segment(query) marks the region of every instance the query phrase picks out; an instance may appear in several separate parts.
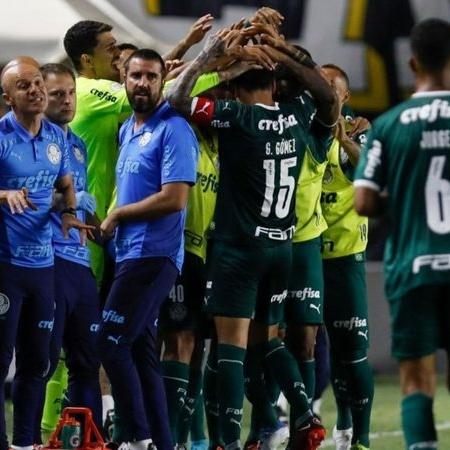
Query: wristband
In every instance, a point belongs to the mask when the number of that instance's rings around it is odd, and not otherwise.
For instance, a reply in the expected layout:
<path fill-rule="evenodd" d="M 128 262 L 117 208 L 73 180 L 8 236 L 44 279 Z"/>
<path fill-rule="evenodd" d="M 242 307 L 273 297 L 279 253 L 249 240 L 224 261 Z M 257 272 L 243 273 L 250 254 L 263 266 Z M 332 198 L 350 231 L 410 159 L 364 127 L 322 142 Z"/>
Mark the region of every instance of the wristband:
<path fill-rule="evenodd" d="M 66 208 L 65 208 L 61 211 L 61 215 L 65 214 L 69 214 L 75 217 L 76 217 L 76 209 L 68 207 Z"/>
<path fill-rule="evenodd" d="M 294 56 L 294 59 L 301 64 L 309 68 L 313 69 L 318 65 L 310 57 L 300 50 L 297 50 L 297 51 Z"/>

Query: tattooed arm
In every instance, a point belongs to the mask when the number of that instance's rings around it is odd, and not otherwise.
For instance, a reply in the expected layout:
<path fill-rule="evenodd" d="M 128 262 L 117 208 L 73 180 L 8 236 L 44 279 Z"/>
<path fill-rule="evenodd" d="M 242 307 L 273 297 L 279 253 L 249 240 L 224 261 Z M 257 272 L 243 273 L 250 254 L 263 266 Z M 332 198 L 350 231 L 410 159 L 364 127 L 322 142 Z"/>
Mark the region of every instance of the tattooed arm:
<path fill-rule="evenodd" d="M 232 55 L 232 60 L 247 64 L 234 64 L 221 72 L 219 70 L 219 75 L 222 81 L 231 79 L 252 68 L 258 68 L 263 67 L 273 71 L 274 64 L 270 56 L 260 48 L 256 46 L 250 47 L 243 47 L 239 46 L 229 49 L 230 40 L 235 38 L 235 30 L 224 29 L 214 35 L 209 37 L 202 51 L 179 76 L 165 94 L 166 99 L 181 113 L 187 116 L 191 115 L 191 105 L 193 100 L 190 94 L 195 83 L 199 76 L 205 72 L 215 69 L 219 63 L 223 60 L 224 55 L 228 56 L 227 51 Z"/>
<path fill-rule="evenodd" d="M 192 100 L 190 94 L 198 77 L 203 73 L 209 70 L 210 67 L 214 65 L 223 53 L 225 48 L 224 34 L 222 30 L 221 32 L 209 37 L 204 48 L 200 53 L 178 77 L 166 93 L 166 99 L 170 102 L 173 107 L 186 116 L 190 116 Z"/>

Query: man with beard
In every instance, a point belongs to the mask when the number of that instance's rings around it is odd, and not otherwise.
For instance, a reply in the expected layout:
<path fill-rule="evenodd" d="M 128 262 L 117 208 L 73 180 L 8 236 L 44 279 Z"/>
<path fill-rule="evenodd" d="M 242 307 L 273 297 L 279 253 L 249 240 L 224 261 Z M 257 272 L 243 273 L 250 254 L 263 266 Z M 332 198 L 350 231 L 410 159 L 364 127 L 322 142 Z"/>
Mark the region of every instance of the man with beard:
<path fill-rule="evenodd" d="M 127 414 L 123 421 L 123 447 L 135 450 L 146 450 L 152 436 L 159 450 L 173 449 L 168 425 L 166 403 L 156 347 L 156 324 L 161 303 L 166 298 L 178 275 L 183 259 L 183 235 L 186 204 L 190 186 L 195 183 L 198 146 L 196 139 L 187 122 L 174 111 L 161 97 L 165 73 L 164 62 L 158 53 L 143 48 L 135 52 L 125 64 L 125 86 L 134 114 L 122 127 L 119 134 L 120 154 L 116 168 L 117 190 L 117 206 L 100 225 L 104 235 L 112 235 L 116 230 L 116 273 L 104 310 L 100 329 L 99 346 L 103 364 L 110 379 L 116 407 Z M 166 426 L 163 431 L 156 415 L 166 414 Z M 151 426 L 158 422 L 158 428 Z"/>
<path fill-rule="evenodd" d="M 49 346 L 54 314 L 54 264 L 50 218 L 53 188 L 57 188 L 63 195 L 63 209 L 61 213 L 62 235 L 67 236 L 71 228 L 86 229 L 85 225 L 76 218 L 75 211 L 76 202 L 67 152 L 67 141 L 61 128 L 43 119 L 43 112 L 47 105 L 47 97 L 44 82 L 36 61 L 27 58 L 8 63 L 1 75 L 1 85 L 5 102 L 12 110 L 0 120 L 0 221 L 2 230 L 0 236 L 0 450 L 8 450 L 4 412 L 4 384 L 13 353 L 16 348 L 16 370 L 13 389 L 14 421 L 12 448 L 21 449 L 31 449 L 37 432 L 35 428 L 46 377 L 49 369 Z"/>

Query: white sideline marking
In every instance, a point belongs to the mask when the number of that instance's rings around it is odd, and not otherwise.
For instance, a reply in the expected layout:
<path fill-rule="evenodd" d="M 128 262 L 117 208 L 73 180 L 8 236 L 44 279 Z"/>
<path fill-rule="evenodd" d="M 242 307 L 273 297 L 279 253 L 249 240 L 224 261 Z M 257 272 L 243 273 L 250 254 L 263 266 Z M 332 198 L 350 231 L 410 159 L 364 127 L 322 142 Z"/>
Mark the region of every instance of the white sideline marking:
<path fill-rule="evenodd" d="M 370 433 L 370 440 L 374 440 L 387 437 L 394 437 L 403 436 L 403 430 L 393 430 L 395 431 L 390 431 L 374 432 Z M 320 449 L 325 448 L 331 448 L 335 446 L 335 444 L 332 438 L 329 438 L 324 441 L 320 447 Z M 448 422 L 443 422 L 436 425 L 436 430 L 446 430 L 450 429 L 450 421 L 446 421 Z"/>

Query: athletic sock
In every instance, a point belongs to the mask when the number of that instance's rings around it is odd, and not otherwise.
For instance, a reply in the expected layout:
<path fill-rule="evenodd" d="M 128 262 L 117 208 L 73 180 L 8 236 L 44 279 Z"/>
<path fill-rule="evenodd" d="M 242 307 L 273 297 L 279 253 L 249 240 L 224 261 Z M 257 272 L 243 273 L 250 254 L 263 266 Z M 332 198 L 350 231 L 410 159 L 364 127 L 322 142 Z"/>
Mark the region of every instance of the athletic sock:
<path fill-rule="evenodd" d="M 315 365 L 316 367 L 315 359 L 304 361 L 300 361 L 298 362 L 300 373 L 302 377 L 305 387 L 305 391 L 307 395 L 310 406 L 312 406 L 313 399 L 315 390 Z"/>
<path fill-rule="evenodd" d="M 217 345 L 215 341 L 211 341 L 209 353 L 205 369 L 204 378 L 204 393 L 205 411 L 208 434 L 210 442 L 210 448 L 215 448 L 218 446 L 223 444 L 220 427 L 219 418 L 219 410 L 217 382 Z"/>
<path fill-rule="evenodd" d="M 184 405 L 180 412 L 177 427 L 177 438 L 176 443 L 181 444 L 187 443 L 191 423 L 195 410 L 202 388 L 202 373 L 200 369 L 191 367 L 189 374 L 189 382 Z"/>
<path fill-rule="evenodd" d="M 305 390 L 310 408 L 312 408 L 312 402 L 314 394 L 315 386 L 315 360 L 313 359 L 308 361 L 298 361 L 299 370 L 304 384 Z M 293 436 L 295 429 L 295 412 L 291 407 L 289 425 L 290 423 L 290 432 Z"/>
<path fill-rule="evenodd" d="M 167 400 L 167 405 L 169 417 L 169 421 L 173 442 L 177 443 L 177 427 L 181 409 L 185 405 L 189 376 L 189 365 L 178 361 L 165 361 L 163 360 L 161 364 L 162 372 L 164 381 Z"/>
<path fill-rule="evenodd" d="M 266 349 L 265 344 L 254 345 L 248 348 L 244 365 L 245 387 L 245 392 L 248 399 L 252 406 L 251 425 L 247 441 L 252 442 L 258 440 L 259 434 L 261 428 L 273 428 L 277 426 L 278 422 L 278 418 L 274 407 L 270 400 L 266 387 L 266 382 L 264 370 L 264 358 Z"/>
<path fill-rule="evenodd" d="M 55 428 L 61 413 L 62 400 L 68 383 L 68 374 L 64 359 L 60 359 L 53 375 L 46 385 L 45 399 L 43 412 L 42 415 L 41 428 L 46 434 L 52 432 Z"/>
<path fill-rule="evenodd" d="M 107 415 L 107 412 L 112 409 L 114 409 L 114 400 L 111 394 L 104 394 L 106 395 L 102 395 L 102 422 L 104 423 L 106 419 Z"/>
<path fill-rule="evenodd" d="M 437 449 L 437 437 L 434 423 L 433 410 L 433 399 L 422 393 L 418 392 L 407 396 L 402 400 L 401 409 L 402 425 L 405 438 L 408 448 L 420 448 L 422 450 Z"/>
<path fill-rule="evenodd" d="M 217 349 L 218 375 L 218 392 L 221 430 L 226 450 L 232 450 L 235 448 L 240 448 L 240 435 L 242 418 L 244 394 L 244 374 L 243 367 L 246 349 L 241 347 L 225 344 L 218 344 Z"/>
<path fill-rule="evenodd" d="M 194 414 L 192 415 L 191 422 L 190 430 L 191 436 L 191 442 L 197 442 L 202 441 L 207 439 L 205 432 L 205 421 L 204 404 L 203 391 L 201 391 L 197 398 L 194 409 Z"/>
<path fill-rule="evenodd" d="M 331 362 L 331 382 L 335 399 L 337 413 L 336 428 L 339 430 L 343 430 L 352 428 L 352 418 L 349 400 L 349 395 L 346 376 L 344 367 L 333 358 Z"/>
<path fill-rule="evenodd" d="M 269 369 L 277 381 L 288 401 L 290 405 L 296 428 L 300 426 L 312 417 L 312 412 L 310 409 L 302 378 L 297 363 L 292 355 L 286 348 L 283 342 L 279 338 L 275 338 L 266 343 L 266 365 Z"/>
<path fill-rule="evenodd" d="M 369 440 L 370 422 L 374 390 L 373 374 L 367 359 L 366 352 L 362 355 L 346 364 L 347 380 L 353 426 L 353 431 L 352 444 L 358 443 L 369 448 Z"/>
<path fill-rule="evenodd" d="M 324 326 L 320 326 L 317 333 L 315 350 L 314 354 L 315 364 L 315 385 L 314 400 L 320 399 L 330 381 L 330 367 L 329 346 L 326 331 Z"/>

